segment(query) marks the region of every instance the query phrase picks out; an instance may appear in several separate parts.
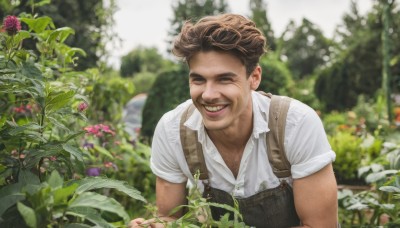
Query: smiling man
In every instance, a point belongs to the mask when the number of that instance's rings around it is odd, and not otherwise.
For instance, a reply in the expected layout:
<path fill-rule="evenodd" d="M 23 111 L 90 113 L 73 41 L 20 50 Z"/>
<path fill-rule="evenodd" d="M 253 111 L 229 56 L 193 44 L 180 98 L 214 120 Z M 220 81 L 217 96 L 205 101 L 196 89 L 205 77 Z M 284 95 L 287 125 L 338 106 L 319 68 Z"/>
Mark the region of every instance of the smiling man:
<path fill-rule="evenodd" d="M 184 25 L 174 44 L 173 53 L 182 59 L 189 65 L 189 80 L 191 100 L 185 102 L 163 116 L 159 122 L 155 131 L 152 145 L 151 168 L 157 177 L 156 188 L 156 200 L 159 216 L 167 221 L 179 218 L 183 211 L 170 215 L 173 209 L 186 203 L 186 183 L 196 181 L 193 175 L 195 171 L 200 170 L 199 185 L 205 196 L 210 202 L 233 204 L 232 196 L 236 199 L 246 225 L 258 227 L 337 227 L 337 187 L 331 164 L 335 158 L 335 154 L 331 149 L 321 122 L 314 110 L 297 100 L 291 99 L 286 113 L 279 112 L 280 106 L 272 106 L 271 98 L 255 91 L 260 84 L 262 73 L 258 61 L 265 52 L 266 40 L 253 22 L 242 16 L 233 14 L 204 17 L 195 24 L 188 22 Z M 270 122 L 280 118 L 285 120 L 282 126 L 284 151 L 278 158 L 270 155 L 272 149 L 267 136 L 272 130 Z M 286 160 L 289 167 L 285 175 L 280 175 L 280 170 L 274 167 L 275 160 Z M 161 225 L 140 218 L 131 221 L 131 228 L 146 224 L 156 227 Z M 212 207 L 212 217 L 217 220 L 228 211 Z M 270 113 L 280 113 L 273 117 Z"/>

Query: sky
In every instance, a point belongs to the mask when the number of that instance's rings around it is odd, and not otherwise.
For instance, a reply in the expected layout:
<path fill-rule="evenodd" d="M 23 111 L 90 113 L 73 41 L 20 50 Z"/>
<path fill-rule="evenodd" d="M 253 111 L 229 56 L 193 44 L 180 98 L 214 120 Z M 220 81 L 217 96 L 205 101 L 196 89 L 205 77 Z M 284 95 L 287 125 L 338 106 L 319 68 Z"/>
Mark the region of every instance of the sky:
<path fill-rule="evenodd" d="M 116 69 L 119 69 L 121 57 L 125 55 L 140 45 L 146 47 L 156 47 L 163 56 L 169 56 L 166 52 L 168 43 L 166 42 L 170 25 L 170 21 L 173 17 L 172 6 L 178 0 L 116 0 L 118 9 L 114 16 L 115 24 L 114 30 L 121 39 L 120 45 L 114 46 L 109 45 L 110 55 L 108 64 Z M 302 18 L 306 18 L 315 24 L 320 27 L 326 37 L 332 38 L 335 28 L 341 21 L 342 17 L 345 13 L 350 11 L 351 0 L 264 0 L 267 5 L 267 12 L 269 20 L 276 36 L 280 36 L 291 19 L 294 20 L 297 26 L 300 25 Z M 249 0 L 227 0 L 231 12 L 249 16 Z M 372 0 L 356 0 L 358 6 L 361 14 L 367 12 L 372 6 Z"/>

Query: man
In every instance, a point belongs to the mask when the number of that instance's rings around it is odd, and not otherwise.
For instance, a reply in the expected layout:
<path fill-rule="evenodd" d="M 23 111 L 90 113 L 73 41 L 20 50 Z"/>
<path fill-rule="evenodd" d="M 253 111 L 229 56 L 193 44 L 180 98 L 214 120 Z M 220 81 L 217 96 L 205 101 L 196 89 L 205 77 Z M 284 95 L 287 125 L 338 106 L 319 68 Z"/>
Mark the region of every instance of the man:
<path fill-rule="evenodd" d="M 187 62 L 190 70 L 189 79 L 191 100 L 185 102 L 163 116 L 156 127 L 152 145 L 151 168 L 157 177 L 156 186 L 156 200 L 159 216 L 167 221 L 181 217 L 182 211 L 170 216 L 171 210 L 186 203 L 186 191 L 187 181 L 195 181 L 183 151 L 180 136 L 180 122 L 183 114 L 193 103 L 196 109 L 184 122 L 184 126 L 195 131 L 203 152 L 208 180 L 200 181 L 199 185 L 204 185 L 204 191 L 211 193 L 211 201 L 222 203 L 232 196 L 241 201 L 245 207 L 239 210 L 244 213 L 244 220 L 247 225 L 261 227 L 288 227 L 292 226 L 315 227 L 337 227 L 337 187 L 331 164 L 335 158 L 318 115 L 309 107 L 298 101 L 292 100 L 287 114 L 284 139 L 285 155 L 291 166 L 291 177 L 277 178 L 268 159 L 267 151 L 266 134 L 270 131 L 268 127 L 270 103 L 271 99 L 255 91 L 260 84 L 262 71 L 258 63 L 259 59 L 265 52 L 265 38 L 255 26 L 253 22 L 240 15 L 225 14 L 206 17 L 194 24 L 187 22 L 174 43 L 173 53 Z M 136 219 L 131 222 L 131 227 L 137 227 L 144 224 L 149 224 L 153 227 L 159 227 L 152 220 Z M 213 217 L 218 220 L 221 213 L 214 207 Z"/>

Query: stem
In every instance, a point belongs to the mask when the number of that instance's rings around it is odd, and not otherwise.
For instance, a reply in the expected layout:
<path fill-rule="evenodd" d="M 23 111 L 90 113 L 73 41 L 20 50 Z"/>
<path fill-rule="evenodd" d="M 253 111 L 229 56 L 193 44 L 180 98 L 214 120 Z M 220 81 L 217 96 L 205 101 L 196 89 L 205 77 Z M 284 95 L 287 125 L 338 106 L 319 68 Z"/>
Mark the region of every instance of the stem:
<path fill-rule="evenodd" d="M 11 45 L 10 50 L 9 48 L 6 52 L 6 57 L 7 63 L 6 61 L 6 66 L 8 66 L 8 64 L 11 60 L 13 56 L 12 57 L 13 52 L 14 40 L 14 35 L 12 35 L 11 38 Z"/>

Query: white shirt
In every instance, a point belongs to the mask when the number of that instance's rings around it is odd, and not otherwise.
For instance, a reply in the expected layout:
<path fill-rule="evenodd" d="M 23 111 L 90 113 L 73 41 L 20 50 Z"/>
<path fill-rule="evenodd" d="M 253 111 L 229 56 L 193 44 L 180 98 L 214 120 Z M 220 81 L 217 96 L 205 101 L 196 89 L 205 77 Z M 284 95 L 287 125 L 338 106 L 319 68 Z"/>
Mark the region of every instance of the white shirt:
<path fill-rule="evenodd" d="M 263 190 L 277 187 L 280 183 L 279 178 L 274 175 L 267 156 L 266 134 L 269 130 L 268 125 L 268 116 L 270 104 L 270 99 L 258 93 L 253 91 L 252 95 L 254 124 L 253 131 L 246 145 L 242 158 L 238 175 L 234 177 L 204 129 L 201 114 L 196 109 L 186 122 L 185 126 L 198 131 L 198 140 L 202 144 L 204 156 L 209 176 L 209 182 L 212 187 L 220 189 L 232 194 L 238 198 L 251 196 Z M 286 123 L 284 144 L 287 158 L 291 165 L 292 177 L 288 178 L 289 184 L 294 179 L 305 177 L 318 171 L 335 160 L 336 155 L 332 150 L 327 139 L 321 120 L 314 110 L 297 100 L 292 100 L 288 112 Z M 186 162 L 181 143 L 179 129 L 181 115 L 193 101 L 189 100 L 163 115 L 156 127 L 152 143 L 151 168 L 156 176 L 173 183 L 183 183 L 189 180 L 193 183 L 194 179 Z M 202 182 L 197 183 L 202 188 Z"/>

